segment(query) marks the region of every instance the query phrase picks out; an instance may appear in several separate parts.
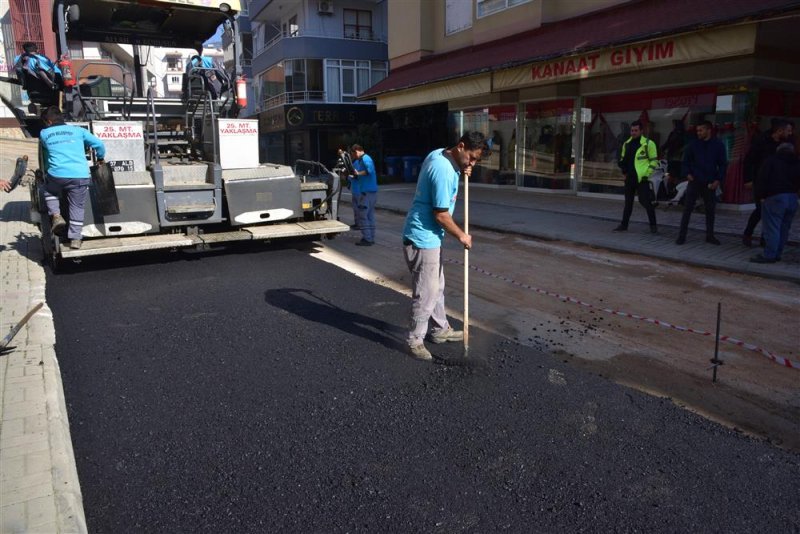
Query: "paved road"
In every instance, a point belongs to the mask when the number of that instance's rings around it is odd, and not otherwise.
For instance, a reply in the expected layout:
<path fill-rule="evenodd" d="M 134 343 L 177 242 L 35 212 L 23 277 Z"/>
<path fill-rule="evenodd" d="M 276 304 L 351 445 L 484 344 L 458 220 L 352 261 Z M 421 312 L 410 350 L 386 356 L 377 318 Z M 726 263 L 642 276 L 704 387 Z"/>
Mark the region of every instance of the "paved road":
<path fill-rule="evenodd" d="M 481 332 L 473 332 L 470 363 L 464 363 L 459 346 L 434 351 L 447 360 L 434 365 L 405 357 L 398 336 L 408 304 L 404 296 L 354 277 L 313 257 L 313 248 L 242 249 L 222 255 L 149 256 L 134 264 L 124 260 L 84 265 L 80 272 L 47 278 L 47 297 L 55 319 L 57 344 L 88 525 L 91 532 L 349 532 L 640 531 L 797 532 L 800 528 L 800 458 L 730 431 L 660 399 L 641 394 L 571 367 L 554 358 Z"/>

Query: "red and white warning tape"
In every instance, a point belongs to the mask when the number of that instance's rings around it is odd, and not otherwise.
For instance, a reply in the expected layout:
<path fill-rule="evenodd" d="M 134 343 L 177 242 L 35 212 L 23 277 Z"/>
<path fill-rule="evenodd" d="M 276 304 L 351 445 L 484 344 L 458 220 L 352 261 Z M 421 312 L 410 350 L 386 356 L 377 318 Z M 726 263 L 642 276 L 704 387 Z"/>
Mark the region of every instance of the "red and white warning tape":
<path fill-rule="evenodd" d="M 470 269 L 485 275 L 540 294 L 556 298 L 563 301 L 580 305 L 584 307 L 661 326 L 675 330 L 688 332 L 705 336 L 713 336 L 713 333 L 688 327 L 676 325 L 660 320 L 609 308 L 602 308 L 570 296 L 559 294 L 516 281 L 508 277 L 496 274 L 471 264 Z M 786 367 L 800 370 L 800 363 L 791 360 L 760 347 L 729 336 L 720 336 L 720 340 L 761 354 L 778 364 Z M 460 260 L 446 259 L 445 263 L 464 265 Z"/>

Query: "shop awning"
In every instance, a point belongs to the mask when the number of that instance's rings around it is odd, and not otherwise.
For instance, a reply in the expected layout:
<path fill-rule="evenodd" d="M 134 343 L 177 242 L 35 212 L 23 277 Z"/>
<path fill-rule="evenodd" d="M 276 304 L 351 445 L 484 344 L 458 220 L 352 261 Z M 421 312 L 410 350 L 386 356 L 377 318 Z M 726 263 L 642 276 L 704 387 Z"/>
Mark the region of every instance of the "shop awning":
<path fill-rule="evenodd" d="M 531 31 L 483 44 L 424 58 L 420 61 L 391 71 L 388 77 L 365 92 L 360 98 L 387 98 L 390 93 L 414 88 L 426 84 L 439 83 L 550 59 L 628 43 L 749 20 L 757 20 L 794 11 L 800 14 L 800 0 L 721 0 L 717 2 L 699 2 L 695 0 L 643 0 L 633 3 L 628 3 L 578 18 L 546 25 Z"/>

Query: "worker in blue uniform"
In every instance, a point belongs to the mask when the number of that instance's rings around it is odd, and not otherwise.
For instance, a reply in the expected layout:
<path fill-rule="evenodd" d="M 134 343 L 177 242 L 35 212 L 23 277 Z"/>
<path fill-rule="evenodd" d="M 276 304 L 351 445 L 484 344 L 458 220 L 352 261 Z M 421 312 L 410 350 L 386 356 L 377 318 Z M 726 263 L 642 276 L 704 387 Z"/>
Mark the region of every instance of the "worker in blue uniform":
<path fill-rule="evenodd" d="M 44 176 L 44 194 L 48 212 L 51 217 L 51 229 L 54 234 L 59 233 L 67 224 L 61 213 L 59 196 L 66 194 L 69 217 L 69 225 L 67 233 L 70 248 L 77 249 L 81 247 L 85 205 L 91 175 L 85 152 L 89 147 L 94 150 L 98 163 L 103 161 L 105 154 L 105 147 L 102 141 L 82 127 L 65 124 L 63 116 L 57 107 L 51 106 L 41 115 L 46 127 L 40 131 L 39 146 Z"/>
<path fill-rule="evenodd" d="M 357 204 L 358 218 L 356 222 L 362 233 L 362 239 L 355 244 L 359 246 L 373 246 L 375 237 L 375 207 L 378 189 L 377 176 L 374 163 L 370 156 L 366 154 L 362 146 L 354 143 L 351 148 L 351 156 L 355 173 L 353 181 L 354 185 L 353 194 L 353 202 Z"/>

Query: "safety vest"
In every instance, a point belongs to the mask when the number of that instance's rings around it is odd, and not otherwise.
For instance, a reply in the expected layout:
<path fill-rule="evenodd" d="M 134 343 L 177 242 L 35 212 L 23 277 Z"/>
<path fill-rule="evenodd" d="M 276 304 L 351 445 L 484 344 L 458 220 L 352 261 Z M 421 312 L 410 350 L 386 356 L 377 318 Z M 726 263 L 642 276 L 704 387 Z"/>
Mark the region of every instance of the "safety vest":
<path fill-rule="evenodd" d="M 644 136 L 640 136 L 639 143 L 634 158 L 634 164 L 637 175 L 638 182 L 648 178 L 658 166 L 658 156 L 656 144 Z M 631 136 L 623 145 L 620 154 L 620 163 L 624 160 L 628 145 L 634 140 Z"/>

